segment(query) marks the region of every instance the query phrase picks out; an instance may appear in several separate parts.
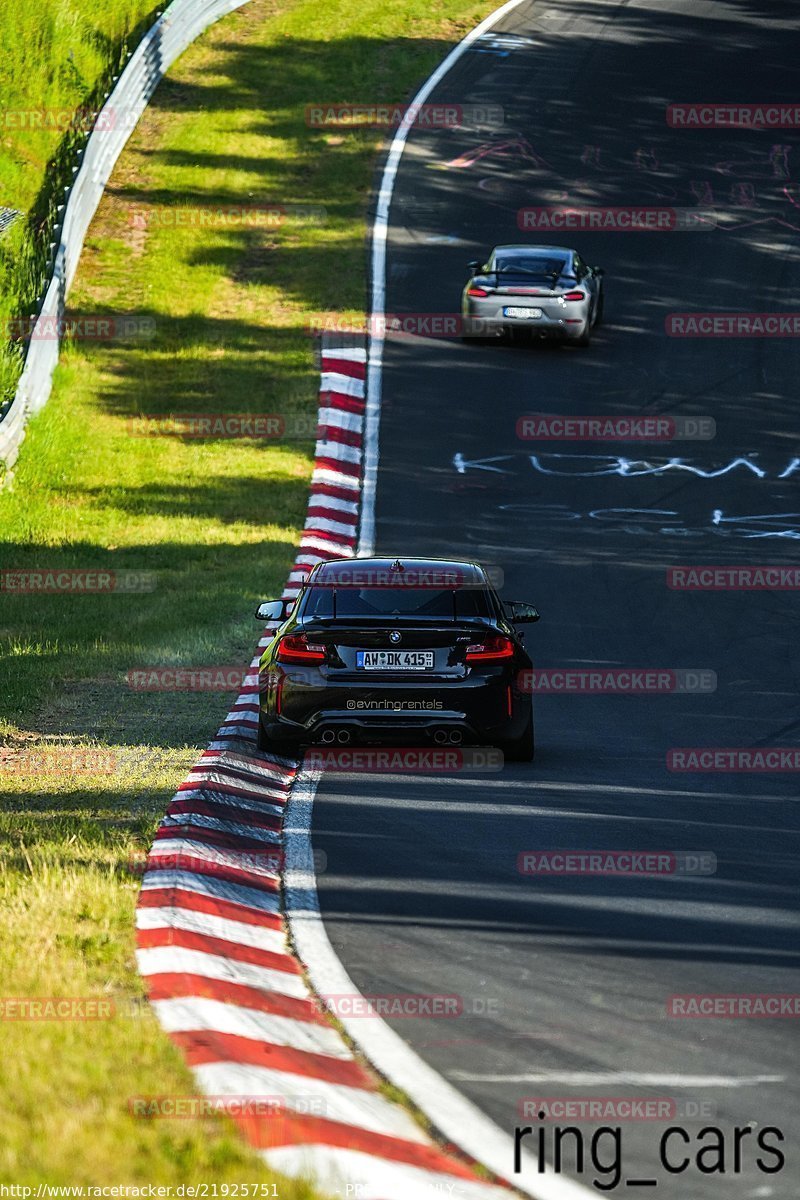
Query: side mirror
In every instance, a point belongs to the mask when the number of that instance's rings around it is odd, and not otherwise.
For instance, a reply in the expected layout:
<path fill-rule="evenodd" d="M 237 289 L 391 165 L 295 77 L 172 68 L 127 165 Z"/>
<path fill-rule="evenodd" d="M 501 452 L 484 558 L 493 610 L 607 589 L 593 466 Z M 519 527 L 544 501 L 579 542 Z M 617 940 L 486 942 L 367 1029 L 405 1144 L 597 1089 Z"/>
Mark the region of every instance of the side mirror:
<path fill-rule="evenodd" d="M 471 260 L 467 265 L 469 269 L 473 274 L 481 269 L 483 265 L 479 260 Z"/>
<path fill-rule="evenodd" d="M 540 619 L 540 614 L 534 606 L 528 603 L 511 601 L 505 603 L 512 624 L 535 623 Z"/>
<path fill-rule="evenodd" d="M 594 267 L 593 272 L 595 276 L 601 277 L 605 275 L 605 270 L 601 267 Z"/>
<path fill-rule="evenodd" d="M 263 601 L 258 607 L 255 613 L 255 618 L 260 621 L 282 620 L 286 615 L 286 606 L 283 600 Z"/>

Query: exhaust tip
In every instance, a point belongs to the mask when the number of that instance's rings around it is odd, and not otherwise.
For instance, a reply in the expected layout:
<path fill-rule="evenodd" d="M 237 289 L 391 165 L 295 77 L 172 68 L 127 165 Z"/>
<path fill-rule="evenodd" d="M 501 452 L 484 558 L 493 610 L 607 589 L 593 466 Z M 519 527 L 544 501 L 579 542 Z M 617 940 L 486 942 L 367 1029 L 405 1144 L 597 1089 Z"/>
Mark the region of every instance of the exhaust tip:
<path fill-rule="evenodd" d="M 337 738 L 338 742 L 344 744 L 349 743 L 351 739 L 351 735 L 349 730 L 345 729 L 338 730 Z"/>
<path fill-rule="evenodd" d="M 335 739 L 335 735 L 333 730 L 325 729 L 321 736 L 321 742 L 324 744 L 328 744 L 332 743 Z"/>
<path fill-rule="evenodd" d="M 463 742 L 463 735 L 461 731 L 456 729 L 451 731 L 449 735 L 449 739 L 451 743 L 459 745 Z"/>
<path fill-rule="evenodd" d="M 441 729 L 437 729 L 433 735 L 434 742 L 439 745 L 444 744 L 447 740 L 447 732 Z"/>

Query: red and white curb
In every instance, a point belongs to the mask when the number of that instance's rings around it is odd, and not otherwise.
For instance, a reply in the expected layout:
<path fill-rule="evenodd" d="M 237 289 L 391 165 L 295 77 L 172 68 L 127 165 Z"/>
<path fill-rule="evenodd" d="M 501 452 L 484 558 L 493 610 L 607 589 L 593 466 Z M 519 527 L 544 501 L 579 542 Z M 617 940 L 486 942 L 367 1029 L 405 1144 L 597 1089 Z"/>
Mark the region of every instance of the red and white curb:
<path fill-rule="evenodd" d="M 137 912 L 137 961 L 160 1023 L 184 1052 L 201 1089 L 209 1096 L 265 1100 L 270 1116 L 244 1108 L 234 1119 L 271 1166 L 290 1177 L 308 1177 L 326 1192 L 368 1200 L 407 1200 L 437 1194 L 472 1200 L 508 1200 L 509 1190 L 481 1182 L 468 1165 L 433 1143 L 404 1108 L 386 1098 L 320 1008 L 289 945 L 281 907 L 282 818 L 300 764 L 256 751 L 259 656 L 273 635 L 265 631 L 240 694 L 217 734 L 170 802 L 147 861 Z M 360 491 L 365 362 L 363 348 L 323 348 L 320 424 L 307 518 L 295 564 L 284 592 L 286 600 L 296 597 L 303 574 L 317 561 L 354 555 Z"/>
<path fill-rule="evenodd" d="M 309 828 L 317 778 L 296 762 L 260 754 L 255 747 L 259 656 L 273 634 L 263 635 L 241 693 L 218 734 L 171 802 L 148 860 L 137 916 L 140 965 L 161 1023 L 182 1048 L 202 1088 L 209 1095 L 277 1101 L 278 1116 L 235 1115 L 246 1136 L 272 1167 L 288 1176 L 309 1178 L 325 1193 L 362 1200 L 425 1200 L 433 1196 L 477 1200 L 508 1200 L 517 1191 L 536 1200 L 585 1200 L 595 1193 L 553 1172 L 523 1150 L 521 1177 L 512 1173 L 513 1140 L 413 1052 L 380 1018 L 341 1021 L 352 1041 L 385 1077 L 404 1090 L 463 1159 L 435 1144 L 401 1106 L 387 1100 L 321 1010 L 300 966 L 320 996 L 357 992 L 327 938 L 319 909 Z M 319 439 L 304 534 L 283 598 L 294 599 L 307 569 L 319 560 L 373 553 L 383 350 L 381 332 L 369 336 L 369 350 L 323 344 Z M 372 315 L 384 314 L 388 217 L 396 174 L 408 131 L 405 122 L 395 133 L 383 174 L 372 233 Z M 458 44 L 421 88 L 411 105 L 422 104 L 466 49 L 523 0 L 508 0 Z M 497 1186 L 478 1179 L 467 1160 L 480 1161 L 503 1182 Z M 290 929 L 281 914 L 284 899 Z M 290 931 L 298 955 L 288 945 Z"/>

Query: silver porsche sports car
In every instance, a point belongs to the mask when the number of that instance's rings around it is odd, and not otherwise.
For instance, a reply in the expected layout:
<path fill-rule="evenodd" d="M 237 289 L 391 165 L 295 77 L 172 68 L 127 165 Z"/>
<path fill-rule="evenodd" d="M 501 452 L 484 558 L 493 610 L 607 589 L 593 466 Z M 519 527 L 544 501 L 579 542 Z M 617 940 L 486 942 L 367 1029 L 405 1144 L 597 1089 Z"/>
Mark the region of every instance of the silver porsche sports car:
<path fill-rule="evenodd" d="M 500 336 L 504 334 L 513 336 L 556 337 L 580 346 L 589 346 L 592 331 L 602 320 L 604 299 L 603 269 L 587 265 L 576 251 L 565 247 L 505 245 L 495 247 L 486 263 L 475 261 L 469 263 L 470 277 L 462 296 L 462 334 L 465 339 Z"/>

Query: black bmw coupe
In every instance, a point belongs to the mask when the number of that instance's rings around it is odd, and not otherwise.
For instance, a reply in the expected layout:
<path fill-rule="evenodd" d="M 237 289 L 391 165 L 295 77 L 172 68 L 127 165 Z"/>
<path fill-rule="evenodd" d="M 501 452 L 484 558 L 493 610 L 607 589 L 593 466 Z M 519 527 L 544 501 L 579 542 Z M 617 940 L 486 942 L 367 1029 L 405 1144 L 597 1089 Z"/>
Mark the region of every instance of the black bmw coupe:
<path fill-rule="evenodd" d="M 475 562 L 413 558 L 364 558 L 326 561 L 312 568 L 290 613 L 282 600 L 261 603 L 256 618 L 282 621 L 260 660 L 258 748 L 285 754 L 311 743 L 430 741 L 437 744 L 486 743 L 499 747 L 511 761 L 531 761 L 535 749 L 531 693 L 518 688 L 519 675 L 532 665 L 517 626 L 539 620 L 539 612 L 528 603 L 501 601 L 485 569 Z"/>

